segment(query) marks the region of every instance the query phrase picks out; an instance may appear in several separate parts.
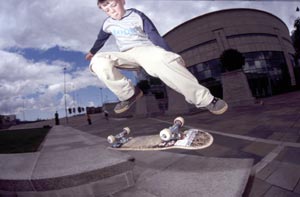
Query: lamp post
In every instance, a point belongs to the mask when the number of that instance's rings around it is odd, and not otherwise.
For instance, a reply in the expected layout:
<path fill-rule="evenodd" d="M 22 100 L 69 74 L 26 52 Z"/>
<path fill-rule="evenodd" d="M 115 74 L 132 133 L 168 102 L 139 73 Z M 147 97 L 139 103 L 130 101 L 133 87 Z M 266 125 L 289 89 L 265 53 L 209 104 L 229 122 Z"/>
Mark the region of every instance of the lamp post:
<path fill-rule="evenodd" d="M 101 100 L 101 104 L 103 107 L 103 97 L 102 88 L 100 88 Z"/>
<path fill-rule="evenodd" d="M 66 67 L 64 67 L 64 95 L 65 109 L 66 120 L 66 124 L 68 124 L 68 117 L 67 108 L 66 93 L 66 80 L 65 76 L 66 72 Z"/>
<path fill-rule="evenodd" d="M 25 121 L 25 100 L 23 100 L 23 121 Z"/>

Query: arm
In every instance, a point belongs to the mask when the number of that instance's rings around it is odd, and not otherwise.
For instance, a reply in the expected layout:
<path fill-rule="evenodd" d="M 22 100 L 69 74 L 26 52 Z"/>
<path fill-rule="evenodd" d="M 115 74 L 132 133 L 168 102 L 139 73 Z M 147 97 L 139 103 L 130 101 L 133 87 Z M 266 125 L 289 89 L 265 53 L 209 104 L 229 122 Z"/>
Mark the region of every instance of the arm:
<path fill-rule="evenodd" d="M 103 31 L 103 30 L 102 26 L 101 29 L 93 46 L 90 50 L 86 56 L 87 61 L 88 60 L 91 60 L 94 55 L 95 54 L 101 49 L 110 36 L 112 34 L 109 34 Z"/>
<path fill-rule="evenodd" d="M 98 35 L 97 39 L 94 44 L 90 51 L 90 53 L 94 55 L 95 54 L 101 49 L 110 36 L 112 34 L 109 34 L 103 31 L 103 29 L 102 27 Z"/>
<path fill-rule="evenodd" d="M 152 22 L 146 15 L 139 11 L 135 9 L 132 10 L 137 13 L 141 16 L 141 17 L 143 21 L 143 27 L 144 31 L 148 36 L 152 43 L 163 48 L 168 51 L 172 51 L 171 49 L 166 42 L 160 35 L 155 26 Z"/>

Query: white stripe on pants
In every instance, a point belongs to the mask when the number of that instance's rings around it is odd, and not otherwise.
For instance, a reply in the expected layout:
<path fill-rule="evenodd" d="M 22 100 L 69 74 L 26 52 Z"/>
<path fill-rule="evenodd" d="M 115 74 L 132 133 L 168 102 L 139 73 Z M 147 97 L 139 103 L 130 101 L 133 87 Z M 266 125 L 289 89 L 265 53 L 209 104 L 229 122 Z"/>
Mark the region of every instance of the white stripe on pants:
<path fill-rule="evenodd" d="M 134 93 L 134 85 L 124 76 L 120 72 L 117 68 L 126 69 L 130 68 L 131 69 L 141 67 L 151 76 L 160 78 L 165 84 L 174 90 L 184 95 L 186 101 L 198 107 L 205 107 L 213 100 L 213 96 L 208 89 L 198 83 L 197 79 L 187 70 L 182 59 L 178 54 L 170 52 L 156 46 L 139 46 L 124 52 L 100 52 L 94 55 L 91 61 L 90 66 L 91 71 L 95 73 L 113 93 L 117 95 L 120 101 L 128 100 Z"/>

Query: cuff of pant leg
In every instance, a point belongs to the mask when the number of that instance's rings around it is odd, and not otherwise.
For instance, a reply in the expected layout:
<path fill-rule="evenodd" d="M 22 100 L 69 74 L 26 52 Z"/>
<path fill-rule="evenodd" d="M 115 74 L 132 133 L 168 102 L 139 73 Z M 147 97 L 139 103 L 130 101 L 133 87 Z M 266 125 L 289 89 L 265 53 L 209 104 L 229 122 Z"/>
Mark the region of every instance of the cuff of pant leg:
<path fill-rule="evenodd" d="M 204 99 L 201 103 L 196 105 L 197 108 L 201 108 L 206 107 L 213 101 L 214 97 L 214 96 L 210 94 L 211 95 L 206 96 L 208 97 Z"/>

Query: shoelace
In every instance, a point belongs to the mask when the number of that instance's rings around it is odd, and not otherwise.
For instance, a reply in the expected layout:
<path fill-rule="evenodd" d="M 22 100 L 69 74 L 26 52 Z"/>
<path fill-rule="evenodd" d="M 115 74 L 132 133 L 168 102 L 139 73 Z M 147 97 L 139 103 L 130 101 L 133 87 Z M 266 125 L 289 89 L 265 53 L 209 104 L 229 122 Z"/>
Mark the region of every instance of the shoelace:
<path fill-rule="evenodd" d="M 215 97 L 211 103 L 214 105 L 217 103 L 218 99 L 216 98 Z"/>

